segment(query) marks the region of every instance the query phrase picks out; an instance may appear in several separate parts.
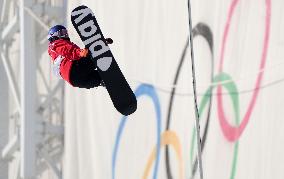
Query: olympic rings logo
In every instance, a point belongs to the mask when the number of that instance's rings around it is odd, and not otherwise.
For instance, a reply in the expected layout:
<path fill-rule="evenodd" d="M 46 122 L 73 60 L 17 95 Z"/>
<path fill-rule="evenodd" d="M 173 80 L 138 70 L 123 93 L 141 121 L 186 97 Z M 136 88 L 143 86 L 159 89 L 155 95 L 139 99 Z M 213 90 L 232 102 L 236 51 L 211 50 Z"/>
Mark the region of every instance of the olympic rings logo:
<path fill-rule="evenodd" d="M 204 112 L 205 106 L 209 104 L 209 108 L 207 112 L 207 120 L 205 126 L 205 131 L 202 137 L 202 151 L 205 144 L 210 115 L 211 105 L 211 98 L 212 90 L 217 89 L 217 94 L 222 94 L 222 86 L 229 92 L 231 101 L 232 101 L 234 112 L 235 123 L 238 127 L 233 126 L 228 123 L 227 116 L 225 116 L 222 95 L 217 95 L 217 109 L 220 126 L 225 138 L 230 142 L 235 142 L 231 173 L 230 178 L 235 179 L 237 161 L 238 147 L 239 143 L 238 140 L 248 123 L 256 102 L 263 75 L 263 72 L 260 72 L 255 83 L 255 89 L 248 107 L 241 123 L 240 122 L 239 96 L 237 86 L 233 81 L 230 75 L 224 72 L 223 71 L 223 66 L 225 49 L 232 19 L 236 7 L 240 0 L 233 0 L 230 6 L 222 41 L 221 48 L 221 56 L 218 71 L 218 75 L 214 76 L 213 71 L 213 58 L 212 59 L 212 65 L 211 78 L 213 83 L 216 83 L 228 80 L 232 82 L 220 85 L 210 86 L 207 90 L 201 101 L 199 108 L 200 112 L 200 117 Z M 150 155 L 144 171 L 143 178 L 144 179 L 148 178 L 151 166 L 152 166 L 154 162 L 153 178 L 156 179 L 158 174 L 160 155 L 160 147 L 166 147 L 166 157 L 167 175 L 169 179 L 172 178 L 171 173 L 171 169 L 169 163 L 169 158 L 168 145 L 172 145 L 178 159 L 179 167 L 179 178 L 184 178 L 184 173 L 181 143 L 175 132 L 170 130 L 170 122 L 172 105 L 174 98 L 175 88 L 172 89 L 172 93 L 171 95 L 166 128 L 165 132 L 161 133 L 161 110 L 159 98 L 154 87 L 150 85 L 142 84 L 137 89 L 135 93 L 136 97 L 147 96 L 152 100 L 156 112 L 157 136 L 156 147 L 154 147 Z M 266 11 L 265 22 L 265 28 L 262 52 L 259 69 L 263 69 L 265 67 L 270 36 L 271 0 L 265 0 Z M 127 121 L 126 117 L 122 117 L 116 136 L 116 140 L 112 155 L 112 179 L 115 179 L 116 170 L 116 161 L 119 150 L 119 146 L 122 134 Z M 204 37 L 209 45 L 212 57 L 213 57 L 213 35 L 212 34 L 209 27 L 205 24 L 199 22 L 193 30 L 195 34 L 194 36 L 200 35 Z M 191 163 L 193 163 L 193 154 L 195 143 L 195 129 L 193 129 L 191 140 L 190 159 Z M 179 72 L 182 66 L 185 54 L 185 50 L 189 47 L 186 45 L 180 62 L 174 82 L 174 86 L 177 83 Z M 194 166 L 190 175 L 194 177 L 196 166 L 196 160 L 195 158 Z"/>

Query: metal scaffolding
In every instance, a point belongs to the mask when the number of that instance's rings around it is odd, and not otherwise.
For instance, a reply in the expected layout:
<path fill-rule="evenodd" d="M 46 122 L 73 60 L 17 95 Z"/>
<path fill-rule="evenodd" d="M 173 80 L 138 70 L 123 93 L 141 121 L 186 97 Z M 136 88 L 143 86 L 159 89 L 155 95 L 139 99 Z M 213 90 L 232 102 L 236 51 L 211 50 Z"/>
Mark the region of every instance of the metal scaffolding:
<path fill-rule="evenodd" d="M 63 111 L 64 105 L 63 82 L 57 79 L 51 78 L 51 72 L 50 63 L 47 53 L 47 42 L 46 38 L 48 28 L 55 23 L 64 23 L 66 8 L 64 0 L 57 1 L 29 0 L 2 0 L 0 3 L 0 58 L 5 70 L 9 84 L 10 93 L 12 97 L 9 112 L 9 122 L 12 130 L 10 130 L 9 142 L 2 151 L 2 158 L 10 163 L 9 174 L 9 179 L 27 179 L 44 178 L 46 172 L 53 172 L 53 178 L 62 178 L 62 168 L 63 136 L 64 132 L 63 123 Z"/>

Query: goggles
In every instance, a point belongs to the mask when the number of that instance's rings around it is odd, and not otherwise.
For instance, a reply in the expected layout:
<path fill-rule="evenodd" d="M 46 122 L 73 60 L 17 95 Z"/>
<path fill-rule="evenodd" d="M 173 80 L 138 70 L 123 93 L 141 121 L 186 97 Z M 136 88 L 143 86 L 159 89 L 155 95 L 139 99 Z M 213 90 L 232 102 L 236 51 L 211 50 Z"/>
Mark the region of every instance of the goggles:
<path fill-rule="evenodd" d="M 48 35 L 48 39 L 52 38 L 53 37 L 64 38 L 68 38 L 68 36 L 69 38 L 68 33 L 66 29 L 62 29 L 60 30 L 59 30 L 52 34 Z"/>

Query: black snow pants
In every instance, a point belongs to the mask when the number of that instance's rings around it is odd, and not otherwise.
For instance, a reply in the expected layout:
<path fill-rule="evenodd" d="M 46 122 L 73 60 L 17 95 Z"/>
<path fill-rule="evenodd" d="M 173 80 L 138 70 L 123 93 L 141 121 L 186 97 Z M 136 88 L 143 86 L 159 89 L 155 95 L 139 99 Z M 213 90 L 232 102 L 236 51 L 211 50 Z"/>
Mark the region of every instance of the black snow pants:
<path fill-rule="evenodd" d="M 96 69 L 96 65 L 90 58 L 86 57 L 87 58 L 82 58 L 79 60 L 75 60 L 72 65 L 70 72 L 70 82 L 74 87 L 85 88 L 89 89 L 92 88 L 99 86 L 101 82 L 101 77 L 100 77 L 98 72 Z"/>

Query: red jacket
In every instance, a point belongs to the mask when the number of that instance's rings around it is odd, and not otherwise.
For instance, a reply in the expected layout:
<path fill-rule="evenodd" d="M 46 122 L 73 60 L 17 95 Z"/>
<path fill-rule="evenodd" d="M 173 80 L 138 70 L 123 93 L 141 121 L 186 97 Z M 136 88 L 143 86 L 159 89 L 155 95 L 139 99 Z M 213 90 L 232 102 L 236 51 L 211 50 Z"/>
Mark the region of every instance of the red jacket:
<path fill-rule="evenodd" d="M 61 77 L 72 85 L 70 82 L 70 71 L 73 61 L 78 60 L 81 58 L 80 55 L 81 49 L 75 44 L 68 40 L 60 39 L 58 40 L 53 41 L 55 42 L 50 43 L 48 48 L 48 52 L 52 59 L 54 66 L 58 65 L 58 72 Z"/>

